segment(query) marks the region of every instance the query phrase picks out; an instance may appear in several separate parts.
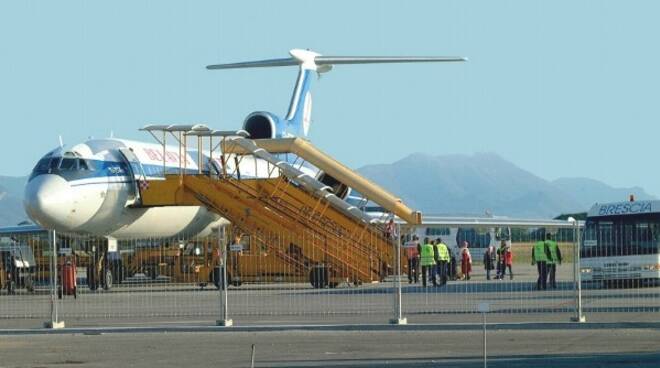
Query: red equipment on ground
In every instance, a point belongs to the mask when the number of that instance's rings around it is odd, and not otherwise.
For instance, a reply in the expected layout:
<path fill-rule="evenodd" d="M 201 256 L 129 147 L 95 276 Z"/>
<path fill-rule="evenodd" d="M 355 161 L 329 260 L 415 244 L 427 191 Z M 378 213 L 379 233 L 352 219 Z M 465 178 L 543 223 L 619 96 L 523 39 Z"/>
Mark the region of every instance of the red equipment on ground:
<path fill-rule="evenodd" d="M 76 268 L 75 261 L 71 259 L 67 258 L 61 268 L 61 274 L 60 278 L 61 280 L 60 287 L 58 290 L 58 297 L 62 299 L 62 295 L 72 295 L 77 298 Z"/>

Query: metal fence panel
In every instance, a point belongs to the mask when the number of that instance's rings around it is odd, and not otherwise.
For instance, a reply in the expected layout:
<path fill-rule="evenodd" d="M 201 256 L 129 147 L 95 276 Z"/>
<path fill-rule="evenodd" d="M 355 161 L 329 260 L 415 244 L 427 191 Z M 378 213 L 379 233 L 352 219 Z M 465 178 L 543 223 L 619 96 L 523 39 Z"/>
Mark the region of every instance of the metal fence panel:
<path fill-rule="evenodd" d="M 465 314 L 477 314 L 479 303 L 489 303 L 491 313 L 507 315 L 526 315 L 531 319 L 538 320 L 559 313 L 574 313 L 576 308 L 573 255 L 576 244 L 572 231 L 540 228 L 451 228 L 447 226 L 438 225 L 434 227 L 414 228 L 408 236 L 417 235 L 420 243 L 442 242 L 448 246 L 451 259 L 448 265 L 446 284 L 440 276 L 439 265 L 426 267 L 418 266 L 419 280 L 408 278 L 408 284 L 403 287 L 404 314 L 414 323 L 416 316 L 433 314 L 454 316 L 443 320 L 461 321 Z M 557 259 L 561 254 L 561 261 L 544 263 L 532 260 L 533 247 L 538 243 L 545 244 L 547 240 L 556 243 L 558 251 L 552 250 Z M 542 270 L 546 276 L 546 282 L 539 281 L 539 274 Z M 410 264 L 406 268 L 406 275 L 412 274 Z M 427 280 L 422 279 L 425 272 Z"/>
<path fill-rule="evenodd" d="M 209 265 L 212 261 L 211 244 L 215 239 L 211 238 L 197 239 L 193 237 L 183 236 L 172 238 L 158 238 L 123 240 L 117 242 L 116 248 L 107 239 L 83 238 L 68 235 L 60 237 L 63 246 L 68 247 L 60 256 L 60 263 L 75 264 L 77 285 L 76 295 L 65 295 L 61 301 L 60 315 L 66 320 L 85 319 L 119 319 L 123 318 L 184 317 L 217 316 L 219 302 L 217 290 L 213 284 L 213 271 Z"/>
<path fill-rule="evenodd" d="M 49 317 L 51 300 L 49 288 L 49 280 L 51 268 L 49 257 L 51 253 L 47 231 L 41 231 L 36 233 L 24 233 L 20 232 L 3 234 L 0 238 L 0 326 L 3 319 L 41 319 L 45 320 Z"/>
<path fill-rule="evenodd" d="M 553 229 L 535 226 L 495 228 L 436 225 L 403 229 L 389 239 L 393 251 L 401 243 L 401 248 L 385 257 L 365 261 L 364 245 L 346 236 L 334 248 L 321 246 L 312 231 L 301 240 L 286 230 L 261 234 L 247 233 L 229 225 L 221 232 L 202 237 L 191 234 L 168 238 L 133 239 L 116 241 L 69 234 L 56 234 L 57 252 L 53 253 L 47 232 L 3 235 L 3 288 L 0 292 L 0 320 L 50 320 L 53 301 L 57 306 L 58 317 L 69 325 L 90 325 L 143 324 L 149 321 L 209 324 L 230 319 L 239 324 L 354 323 L 384 323 L 390 320 L 400 323 L 406 318 L 412 323 L 443 322 L 473 322 L 479 318 L 479 304 L 487 303 L 498 321 L 564 321 L 580 315 L 578 297 L 581 290 L 583 314 L 596 319 L 606 315 L 619 321 L 655 318 L 660 308 L 660 294 L 656 278 L 636 279 L 630 273 L 642 272 L 643 266 L 632 265 L 629 256 L 657 240 L 644 229 L 629 234 L 640 246 L 632 250 L 627 244 L 625 232 L 597 233 L 598 240 L 612 246 L 604 250 L 587 247 L 579 251 L 574 228 Z M 414 234 L 421 242 L 442 239 L 454 260 L 448 268 L 446 285 L 437 272 L 435 287 L 427 274 L 427 287 L 423 286 L 421 267 L 416 281 L 409 261 L 417 250 L 410 247 Z M 532 264 L 533 249 L 539 242 L 545 245 L 548 235 L 557 243 L 563 259 L 556 266 L 556 282 L 554 286 L 548 281 L 546 290 L 537 290 L 538 266 Z M 32 266 L 30 273 L 12 269 L 11 274 L 22 279 L 7 290 L 7 264 Z M 56 297 L 52 299 L 50 289 L 51 263 L 56 253 L 58 278 Z M 499 278 L 497 260 L 507 260 L 506 251 L 512 254 L 510 267 Z M 463 241 L 467 241 L 472 262 L 469 277 L 464 259 Z M 68 285 L 67 276 L 75 270 L 75 290 Z M 223 271 L 227 272 L 226 294 L 222 293 Z M 356 268 L 352 260 L 363 256 L 359 264 L 367 270 Z M 364 279 L 375 270 L 380 270 L 376 279 Z M 594 259 L 605 251 L 609 252 L 598 264 Z M 491 245 L 493 258 L 483 256 Z M 648 249 L 647 260 L 658 256 Z M 486 266 L 490 259 L 496 261 L 489 271 Z M 577 276 L 585 276 L 586 282 L 579 284 Z M 583 256 L 581 265 L 575 263 L 577 256 Z M 649 262 L 647 272 L 657 267 Z M 587 244 L 592 235 L 585 234 Z M 226 295 L 226 317 L 223 301 Z M 317 244 L 308 247 L 304 242 Z"/>
<path fill-rule="evenodd" d="M 640 215 L 638 216 L 616 216 L 588 221 L 584 230 L 584 239 L 581 251 L 581 275 L 584 281 L 584 304 L 585 312 L 590 314 L 605 313 L 625 313 L 630 315 L 656 312 L 660 311 L 660 236 L 660 223 L 650 215 Z"/>

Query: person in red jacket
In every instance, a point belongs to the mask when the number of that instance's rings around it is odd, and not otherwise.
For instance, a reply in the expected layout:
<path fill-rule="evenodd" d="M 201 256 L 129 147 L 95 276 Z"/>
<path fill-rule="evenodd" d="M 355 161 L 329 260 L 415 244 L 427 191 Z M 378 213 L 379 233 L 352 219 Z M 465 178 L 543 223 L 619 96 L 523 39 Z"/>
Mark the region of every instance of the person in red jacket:
<path fill-rule="evenodd" d="M 472 258 L 470 252 L 468 248 L 470 244 L 466 241 L 463 241 L 462 246 L 460 250 L 461 258 L 461 271 L 463 275 L 463 279 L 470 280 L 470 276 L 472 263 Z"/>
<path fill-rule="evenodd" d="M 513 257 L 511 245 L 504 240 L 502 240 L 502 249 L 503 247 L 502 254 L 502 270 L 501 279 L 505 276 L 506 270 L 508 267 L 510 279 L 513 280 L 512 263 Z"/>

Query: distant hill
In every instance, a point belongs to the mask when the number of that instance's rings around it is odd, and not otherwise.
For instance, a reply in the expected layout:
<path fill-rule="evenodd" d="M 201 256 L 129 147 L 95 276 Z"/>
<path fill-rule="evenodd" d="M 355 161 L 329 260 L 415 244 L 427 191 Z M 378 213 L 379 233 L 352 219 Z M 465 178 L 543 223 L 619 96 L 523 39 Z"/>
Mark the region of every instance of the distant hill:
<path fill-rule="evenodd" d="M 624 201 L 628 199 L 629 195 L 633 194 L 637 200 L 657 199 L 652 195 L 646 193 L 644 189 L 640 187 L 622 188 L 613 188 L 599 181 L 587 178 L 560 178 L 551 183 L 572 196 L 579 205 L 586 209 L 590 208 L 595 203 L 613 201 Z"/>
<path fill-rule="evenodd" d="M 22 203 L 23 193 L 24 186 L 27 180 L 27 177 L 14 177 L 0 176 L 0 226 L 9 226 L 18 224 L 20 222 L 28 219 L 24 211 Z"/>
<path fill-rule="evenodd" d="M 368 165 L 358 169 L 359 172 L 399 196 L 413 207 L 429 213 L 452 214 L 482 214 L 487 210 L 494 214 L 516 217 L 551 218 L 563 213 L 586 211 L 595 202 L 603 202 L 625 200 L 628 193 L 635 193 L 639 199 L 654 198 L 639 188 L 614 188 L 593 179 L 560 179 L 550 182 L 516 166 L 495 154 L 489 153 L 481 153 L 473 155 L 456 155 L 434 156 L 422 154 L 413 154 L 392 164 Z"/>

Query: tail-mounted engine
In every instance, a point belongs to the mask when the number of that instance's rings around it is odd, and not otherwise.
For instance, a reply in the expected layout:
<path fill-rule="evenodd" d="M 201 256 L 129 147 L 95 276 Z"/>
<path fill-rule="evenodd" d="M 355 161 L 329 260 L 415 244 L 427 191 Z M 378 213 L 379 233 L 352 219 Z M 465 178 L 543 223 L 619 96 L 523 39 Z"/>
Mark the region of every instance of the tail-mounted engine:
<path fill-rule="evenodd" d="M 244 121 L 243 126 L 243 130 L 247 131 L 250 135 L 250 139 L 269 139 L 279 137 L 281 137 L 285 127 L 279 118 L 275 115 L 271 113 L 263 111 L 257 111 L 248 115 Z"/>

